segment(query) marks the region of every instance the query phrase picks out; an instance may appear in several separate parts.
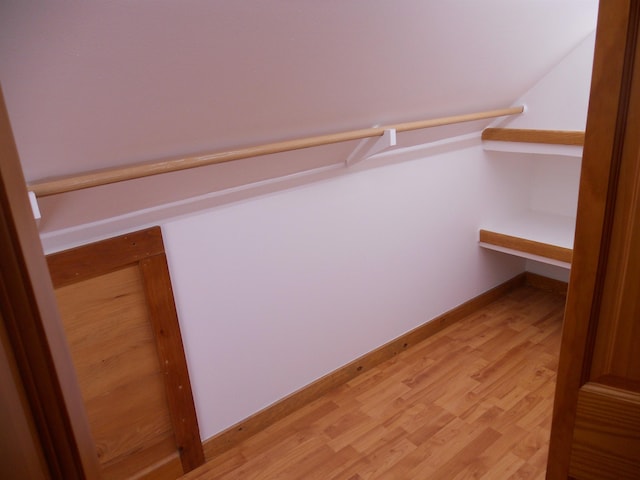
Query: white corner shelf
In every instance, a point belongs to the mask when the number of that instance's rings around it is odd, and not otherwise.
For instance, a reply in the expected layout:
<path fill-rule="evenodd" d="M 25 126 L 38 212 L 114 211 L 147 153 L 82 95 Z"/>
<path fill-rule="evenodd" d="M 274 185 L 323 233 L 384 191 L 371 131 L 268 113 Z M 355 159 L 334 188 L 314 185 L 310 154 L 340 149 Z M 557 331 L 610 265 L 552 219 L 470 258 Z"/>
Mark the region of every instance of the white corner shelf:
<path fill-rule="evenodd" d="M 500 223 L 488 224 L 481 228 L 479 234 L 479 243 L 481 247 L 537 261 L 570 269 L 575 229 L 575 218 L 533 211 L 528 211 L 519 216 Z"/>

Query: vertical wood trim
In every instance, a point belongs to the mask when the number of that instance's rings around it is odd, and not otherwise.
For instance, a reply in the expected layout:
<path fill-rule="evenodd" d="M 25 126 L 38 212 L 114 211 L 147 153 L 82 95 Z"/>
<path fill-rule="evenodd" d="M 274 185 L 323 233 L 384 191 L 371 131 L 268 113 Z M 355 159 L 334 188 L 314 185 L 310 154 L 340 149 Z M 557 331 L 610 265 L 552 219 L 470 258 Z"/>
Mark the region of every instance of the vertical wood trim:
<path fill-rule="evenodd" d="M 56 301 L 29 201 L 24 180 L 3 97 L 0 90 L 0 253 L 0 276 L 2 287 L 0 298 L 1 315 L 34 421 L 37 434 L 51 477 L 68 480 L 99 477 L 99 470 L 81 396 L 57 307 Z"/>
<path fill-rule="evenodd" d="M 4 326 L 4 321 L 0 321 L 0 383 L 2 390 L 0 397 L 0 460 L 0 474 L 3 478 L 16 479 L 45 480 L 49 478 L 48 470 L 36 431 L 33 416 L 29 407 L 12 350 Z"/>
<path fill-rule="evenodd" d="M 140 267 L 144 280 L 144 284 L 161 367 L 165 376 L 164 384 L 177 445 L 185 474 L 204 463 L 204 456 L 188 372 L 178 320 L 177 314 L 173 300 L 173 294 L 165 255 L 161 254 L 140 261 Z"/>
<path fill-rule="evenodd" d="M 640 346 L 640 326 L 634 320 L 638 315 L 637 299 L 640 280 L 640 251 L 637 247 L 640 240 L 640 164 L 638 157 L 640 146 L 638 134 L 640 125 L 640 49 L 634 44 L 630 51 L 635 50 L 634 70 L 630 76 L 633 80 L 628 101 L 628 112 L 624 120 L 626 127 L 617 175 L 618 180 L 615 184 L 616 197 L 609 200 L 612 210 L 611 217 L 615 219 L 610 232 L 609 253 L 606 273 L 603 285 L 602 304 L 599 314 L 598 330 L 589 375 L 590 380 L 605 375 L 610 375 L 640 381 L 640 358 L 637 353 Z M 638 31 L 634 36 L 638 39 Z"/>
<path fill-rule="evenodd" d="M 547 480 L 566 479 L 568 475 L 579 388 L 588 379 L 589 363 L 596 332 L 613 217 L 612 201 L 616 193 L 628 105 L 640 3 L 627 0 L 600 2 L 591 90 L 581 177 L 574 251 L 561 348 L 548 461 Z"/>
<path fill-rule="evenodd" d="M 585 357 L 581 374 L 581 385 L 589 380 L 596 340 L 599 319 L 601 315 L 601 308 L 610 260 L 611 245 L 613 240 L 614 218 L 616 214 L 621 170 L 625 153 L 626 141 L 628 137 L 627 127 L 633 84 L 633 77 L 640 24 L 640 3 L 633 1 L 629 6 L 626 18 L 626 33 L 625 42 L 621 53 L 624 57 L 621 82 L 618 94 L 618 104 L 616 122 L 609 125 L 614 135 L 613 149 L 610 160 L 608 183 L 604 208 L 604 218 L 601 236 L 601 241 L 595 291 L 593 297 Z M 634 131 L 630 135 L 634 138 L 638 133 Z M 614 252 L 615 256 L 623 252 Z"/>

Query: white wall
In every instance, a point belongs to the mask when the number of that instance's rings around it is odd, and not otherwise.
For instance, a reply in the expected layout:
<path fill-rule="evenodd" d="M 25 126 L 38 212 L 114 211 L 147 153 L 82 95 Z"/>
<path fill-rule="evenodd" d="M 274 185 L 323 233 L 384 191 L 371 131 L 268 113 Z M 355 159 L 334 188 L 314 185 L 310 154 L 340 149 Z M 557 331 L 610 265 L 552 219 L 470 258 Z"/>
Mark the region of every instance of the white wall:
<path fill-rule="evenodd" d="M 396 163 L 397 154 L 389 154 L 386 165 L 213 209 L 208 212 L 164 224 L 163 230 L 203 439 L 207 438 L 346 363 L 523 271 L 525 261 L 477 248 L 477 227 L 491 212 L 521 208 L 528 200 L 519 187 L 525 179 L 525 171 L 510 162 L 486 163 L 477 134 L 452 145 L 449 151 Z"/>
<path fill-rule="evenodd" d="M 284 0 L 139 0 L 135 1 L 3 0 L 0 4 L 0 74 L 21 160 L 27 181 L 109 167 L 348 129 L 497 108 L 512 102 L 594 27 L 597 0 L 437 0 L 334 0 L 295 2 Z"/>
<path fill-rule="evenodd" d="M 584 131 L 586 124 L 595 38 L 595 31 L 591 31 L 584 39 L 527 91 L 518 98 L 516 104 L 523 104 L 528 105 L 526 115 L 499 120 L 494 122 L 497 126 L 513 128 Z"/>
<path fill-rule="evenodd" d="M 42 214 L 39 229 L 45 252 L 51 253 L 164 222 L 170 219 L 268 193 L 375 167 L 385 162 L 384 158 L 371 159 L 346 166 L 345 161 L 358 145 L 358 140 L 338 144 L 258 157 L 150 177 L 40 198 L 39 204 Z M 426 148 L 433 154 L 435 150 L 449 147 L 437 147 L 448 138 L 479 132 L 489 121 L 485 120 L 398 134 L 398 147 L 394 147 L 393 162 L 422 155 L 420 151 Z M 406 147 L 415 143 L 416 148 Z"/>
<path fill-rule="evenodd" d="M 592 32 L 530 89 L 521 96 L 515 103 L 527 105 L 527 114 L 494 121 L 493 126 L 513 128 L 584 131 L 586 124 L 595 38 L 595 32 Z M 528 182 L 522 186 L 528 190 L 529 199 L 525 209 L 545 213 L 576 218 L 581 162 L 581 158 L 559 154 L 548 154 L 544 155 L 516 153 L 488 152 L 489 160 L 496 158 L 508 158 L 528 169 Z M 526 270 L 568 282 L 569 270 L 536 262 L 527 259 Z"/>
<path fill-rule="evenodd" d="M 0 73 L 21 159 L 28 180 L 293 137 L 505 106 L 529 87 L 594 27 L 596 1 L 566 0 L 425 2 L 421 0 L 354 2 L 221 1 L 59 2 L 5 0 L 0 5 Z M 442 147 L 410 149 L 384 155 L 361 166 L 315 177 L 316 183 L 302 182 L 235 195 L 245 184 L 300 170 L 340 163 L 354 146 L 340 146 L 325 153 L 296 153 L 287 160 L 266 158 L 52 197 L 45 201 L 41 226 L 53 250 L 157 222 L 162 224 L 202 434 L 208 437 L 376 347 L 525 270 L 524 260 L 477 248 L 477 229 L 490 216 L 506 216 L 529 206 L 529 167 L 502 157 L 487 158 L 480 145 L 478 128 L 473 136 Z M 195 211 L 181 208 L 196 195 L 201 213 L 173 220 L 166 219 Z M 233 189 L 221 202 L 210 191 Z M 162 213 L 157 208 L 164 202 L 175 202 Z"/>
<path fill-rule="evenodd" d="M 0 78 L 27 182 L 110 167 L 218 151 L 291 138 L 504 107 L 533 84 L 589 32 L 595 24 L 597 0 L 477 0 L 439 1 L 408 0 L 328 1 L 297 4 L 283 0 L 219 0 L 89 1 L 5 0 L 0 3 Z M 342 163 L 356 146 L 352 143 L 243 161 L 48 197 L 40 200 L 42 215 L 40 229 L 45 249 L 50 252 L 101 239 L 225 202 L 217 193 L 295 172 Z M 482 129 L 487 123 L 401 134 L 398 142 L 405 147 Z"/>

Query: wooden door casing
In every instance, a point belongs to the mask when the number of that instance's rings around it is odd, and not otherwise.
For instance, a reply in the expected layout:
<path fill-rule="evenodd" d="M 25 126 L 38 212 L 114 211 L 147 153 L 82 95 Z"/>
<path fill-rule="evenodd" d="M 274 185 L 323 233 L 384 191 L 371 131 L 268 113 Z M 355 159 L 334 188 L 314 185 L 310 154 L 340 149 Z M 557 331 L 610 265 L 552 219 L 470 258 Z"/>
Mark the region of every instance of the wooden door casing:
<path fill-rule="evenodd" d="M 21 442 L 21 453 L 31 452 L 29 477 L 37 478 L 38 474 L 55 479 L 91 479 L 99 477 L 98 466 L 93 454 L 90 432 L 57 308 L 54 294 L 36 224 L 34 220 L 3 96 L 0 90 L 0 315 L 6 337 L 3 349 L 9 362 L 15 362 L 15 374 L 6 370 L 8 383 L 1 386 L 7 393 L 2 405 L 11 409 L 6 413 L 16 417 L 13 425 L 0 429 L 3 442 Z M 19 462 L 24 456 L 5 456 L 0 468 L 2 478 L 12 478 L 22 467 Z M 26 398 L 21 409 L 8 400 L 24 394 Z M 33 423 L 35 432 L 26 431 L 21 428 Z M 46 465 L 42 465 L 37 452 L 41 452 Z"/>
<path fill-rule="evenodd" d="M 628 0 L 601 2 L 598 23 L 591 92 L 584 151 L 573 262 L 566 307 L 547 473 L 547 479 L 577 479 L 640 478 L 640 368 L 638 353 L 640 345 L 639 307 L 640 253 L 640 104 L 640 2 Z"/>

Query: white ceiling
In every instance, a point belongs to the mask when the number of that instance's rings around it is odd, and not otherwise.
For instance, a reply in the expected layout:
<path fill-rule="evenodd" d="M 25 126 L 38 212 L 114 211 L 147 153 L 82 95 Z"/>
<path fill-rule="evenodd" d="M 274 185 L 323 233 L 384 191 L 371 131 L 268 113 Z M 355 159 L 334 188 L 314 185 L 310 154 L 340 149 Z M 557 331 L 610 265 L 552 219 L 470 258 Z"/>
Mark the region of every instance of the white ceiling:
<path fill-rule="evenodd" d="M 74 2 L 70 1 L 2 0 L 0 7 L 0 77 L 27 181 L 158 159 L 355 128 L 509 106 L 595 28 L 597 2 L 592 0 L 297 0 L 158 0 Z"/>

